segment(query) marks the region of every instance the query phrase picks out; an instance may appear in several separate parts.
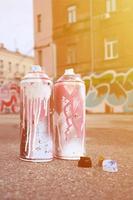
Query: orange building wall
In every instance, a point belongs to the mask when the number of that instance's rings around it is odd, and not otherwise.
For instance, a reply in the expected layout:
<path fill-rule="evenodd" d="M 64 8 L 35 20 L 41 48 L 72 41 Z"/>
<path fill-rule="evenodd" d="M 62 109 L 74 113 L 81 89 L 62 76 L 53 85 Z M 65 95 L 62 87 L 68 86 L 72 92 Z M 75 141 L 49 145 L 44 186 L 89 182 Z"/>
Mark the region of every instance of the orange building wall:
<path fill-rule="evenodd" d="M 55 70 L 57 77 L 63 74 L 65 68 L 73 67 L 77 73 L 81 73 L 81 75 L 87 75 L 93 72 L 96 73 L 100 73 L 107 70 L 114 70 L 117 72 L 124 72 L 128 70 L 133 67 L 133 1 L 131 0 L 121 1 L 123 0 L 116 0 L 116 11 L 111 13 L 110 14 L 110 18 L 106 17 L 106 7 L 105 0 L 81 0 L 56 0 L 42 1 L 34 0 L 35 32 L 35 59 L 38 64 L 38 57 L 37 52 L 40 48 L 43 52 L 43 58 L 42 64 L 47 66 L 47 72 L 51 75 L 55 74 Z M 105 60 L 104 43 L 105 39 L 118 39 L 118 58 L 113 59 L 109 60 Z M 77 9 L 77 22 L 73 24 L 68 24 L 67 8 L 72 5 L 76 5 Z M 76 61 L 70 64 L 67 60 L 68 48 L 71 46 L 75 46 L 76 50 Z M 43 29 L 41 33 L 36 33 L 36 15 L 41 12 L 42 13 L 43 25 Z M 52 44 L 54 44 L 56 51 L 54 54 Z"/>
<path fill-rule="evenodd" d="M 104 6 L 103 6 L 105 1 L 103 0 L 103 5 L 102 3 L 98 6 L 96 6 L 96 3 L 98 3 L 98 0 L 95 0 L 95 3 L 93 8 L 94 18 L 93 22 L 94 30 L 93 29 L 94 35 L 94 51 L 95 53 L 94 58 L 95 62 L 94 71 L 99 72 L 103 72 L 103 71 L 112 69 L 118 72 L 124 72 L 133 67 L 133 37 L 132 39 L 133 31 L 133 13 L 132 15 L 133 7 L 133 1 L 129 0 L 125 2 L 120 0 L 117 0 L 117 11 L 113 13 L 111 13 L 110 18 L 106 19 L 103 17 L 102 19 L 102 14 L 100 13 L 105 13 L 106 11 Z M 117 59 L 107 60 L 104 59 L 104 45 L 103 43 L 105 38 L 114 38 L 118 39 L 118 53 L 119 55 Z"/>
<path fill-rule="evenodd" d="M 78 0 L 73 1 L 69 0 L 64 0 L 66 1 L 58 0 L 60 1 L 53 0 L 53 36 L 57 49 L 57 75 L 59 76 L 63 74 L 65 68 L 68 68 L 73 67 L 77 73 L 85 74 L 85 73 L 89 71 L 90 65 L 89 67 L 90 59 L 90 44 L 89 23 L 89 5 L 87 0 L 84 0 L 84 4 L 82 1 Z M 77 23 L 73 24 L 69 24 L 68 22 L 67 15 L 67 8 L 72 5 L 76 5 L 77 9 Z M 67 63 L 67 54 L 68 48 L 72 45 L 74 45 L 76 49 L 76 62 L 71 64 Z"/>
<path fill-rule="evenodd" d="M 34 26 L 35 44 L 35 64 L 39 64 L 39 65 L 43 66 L 46 72 L 50 76 L 55 76 L 55 64 L 53 60 L 53 49 L 52 30 L 52 0 L 44 1 L 33 0 L 34 4 Z M 37 15 L 41 15 L 41 30 L 42 31 L 38 32 L 37 27 Z M 40 61 L 38 53 L 40 50 L 41 52 L 41 63 Z"/>

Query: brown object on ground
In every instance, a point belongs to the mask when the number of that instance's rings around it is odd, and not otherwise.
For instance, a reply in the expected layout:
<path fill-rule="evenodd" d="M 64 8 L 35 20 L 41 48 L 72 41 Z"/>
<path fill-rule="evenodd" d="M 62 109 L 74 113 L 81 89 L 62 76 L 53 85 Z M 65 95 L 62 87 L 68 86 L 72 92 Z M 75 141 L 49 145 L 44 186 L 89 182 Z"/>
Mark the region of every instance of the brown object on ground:
<path fill-rule="evenodd" d="M 80 157 L 80 160 L 78 162 L 78 167 L 89 168 L 93 167 L 92 166 L 92 162 L 90 157 Z"/>
<path fill-rule="evenodd" d="M 105 159 L 101 154 L 98 158 L 98 166 L 101 167 L 102 167 L 103 160 L 105 160 Z"/>

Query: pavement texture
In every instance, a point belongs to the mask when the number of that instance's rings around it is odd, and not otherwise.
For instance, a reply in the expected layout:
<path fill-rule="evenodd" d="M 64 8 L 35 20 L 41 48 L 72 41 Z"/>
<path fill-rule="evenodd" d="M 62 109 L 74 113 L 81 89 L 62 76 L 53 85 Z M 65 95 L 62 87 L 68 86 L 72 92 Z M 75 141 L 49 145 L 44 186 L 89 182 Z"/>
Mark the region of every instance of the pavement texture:
<path fill-rule="evenodd" d="M 120 200 L 133 200 L 133 115 L 95 115 L 91 114 L 86 116 L 86 143 L 87 155 L 91 157 L 93 166 L 92 168 L 79 168 L 77 165 L 79 161 L 54 160 L 48 163 L 38 163 L 26 162 L 19 160 L 19 115 L 0 115 L 0 153 L 1 157 L 0 162 L 0 200 L 53 200 Z M 101 167 L 97 166 L 98 159 L 99 155 L 103 155 L 106 159 L 110 158 L 116 160 L 118 164 L 118 172 L 114 173 L 104 172 Z"/>

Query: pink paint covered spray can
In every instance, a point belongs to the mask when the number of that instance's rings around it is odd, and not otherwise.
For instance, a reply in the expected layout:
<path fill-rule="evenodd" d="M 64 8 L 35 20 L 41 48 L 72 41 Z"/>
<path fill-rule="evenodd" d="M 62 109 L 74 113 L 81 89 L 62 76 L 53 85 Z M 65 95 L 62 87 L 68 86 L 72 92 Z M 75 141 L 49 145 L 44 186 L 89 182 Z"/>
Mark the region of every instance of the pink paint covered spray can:
<path fill-rule="evenodd" d="M 44 73 L 41 71 L 41 67 L 39 66 L 33 66 L 31 72 L 27 74 L 21 82 L 20 87 L 20 130 L 21 134 L 20 151 L 20 158 L 26 160 L 26 161 L 41 162 L 49 161 L 53 159 L 53 143 L 51 127 L 50 122 L 50 101 L 52 90 L 52 82 L 48 76 Z"/>
<path fill-rule="evenodd" d="M 55 83 L 54 88 L 54 145 L 54 153 L 55 157 L 62 159 L 78 160 L 79 158 L 85 154 L 85 85 L 83 81 L 81 80 L 80 76 L 75 74 L 73 70 L 74 69 L 67 69 L 62 77 L 58 79 Z"/>

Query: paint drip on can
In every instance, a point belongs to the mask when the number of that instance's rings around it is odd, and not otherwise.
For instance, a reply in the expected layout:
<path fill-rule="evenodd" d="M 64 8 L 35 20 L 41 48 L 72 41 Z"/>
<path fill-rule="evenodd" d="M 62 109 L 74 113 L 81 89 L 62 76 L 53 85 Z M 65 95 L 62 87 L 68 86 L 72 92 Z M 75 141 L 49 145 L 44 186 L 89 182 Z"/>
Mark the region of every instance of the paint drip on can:
<path fill-rule="evenodd" d="M 62 77 L 57 80 L 54 85 L 54 139 L 54 156 L 61 159 L 65 159 L 76 160 L 78 159 L 85 154 L 85 143 L 84 145 L 85 139 L 85 85 L 83 81 L 81 80 L 80 76 L 74 73 L 73 69 L 67 69 Z"/>
<path fill-rule="evenodd" d="M 52 91 L 52 88 L 53 84 L 49 77 L 43 72 L 42 71 L 40 66 L 33 66 L 32 71 L 27 74 L 23 79 L 21 82 L 20 87 L 20 130 L 21 134 L 20 149 L 20 158 L 26 160 L 26 161 L 41 162 L 49 161 L 53 159 L 53 143 L 51 127 L 50 123 L 51 119 L 50 108 L 50 103 Z"/>

